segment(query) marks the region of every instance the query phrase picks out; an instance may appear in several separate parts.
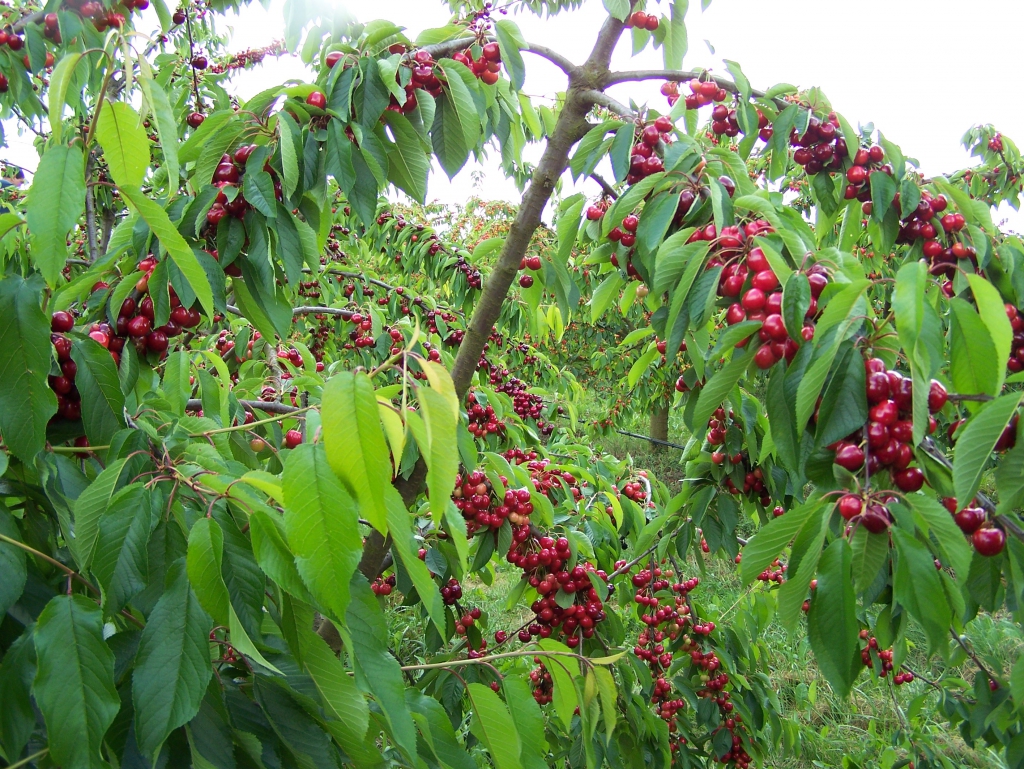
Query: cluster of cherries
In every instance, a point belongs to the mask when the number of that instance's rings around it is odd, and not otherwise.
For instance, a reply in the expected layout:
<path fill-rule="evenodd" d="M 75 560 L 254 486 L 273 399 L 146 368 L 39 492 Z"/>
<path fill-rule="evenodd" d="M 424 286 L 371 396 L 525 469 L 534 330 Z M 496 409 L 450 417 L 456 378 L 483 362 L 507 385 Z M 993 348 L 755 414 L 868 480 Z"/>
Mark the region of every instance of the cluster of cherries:
<path fill-rule="evenodd" d="M 711 132 L 717 136 L 735 137 L 741 132 L 737 117 L 736 109 L 731 109 L 723 104 L 717 104 L 712 111 Z M 767 118 L 761 111 L 757 109 L 759 137 L 768 142 L 772 135 L 772 129 Z"/>
<path fill-rule="evenodd" d="M 607 583 L 608 575 L 587 561 L 579 563 L 571 569 L 566 568 L 571 555 L 567 539 L 533 535 L 528 524 L 513 529 L 513 542 L 507 555 L 507 560 L 522 569 L 531 586 L 535 587 L 540 597 L 530 605 L 536 617 L 528 626 L 519 632 L 520 640 L 527 643 L 533 636 L 563 638 L 566 645 L 573 649 L 594 634 L 597 624 L 606 618 L 603 602 L 592 584 L 590 574 Z M 559 593 L 572 596 L 572 603 L 565 607 L 559 605 L 557 598 Z M 608 585 L 609 593 L 614 588 Z"/>
<path fill-rule="evenodd" d="M 672 143 L 671 131 L 674 127 L 672 120 L 666 116 L 660 116 L 641 130 L 638 139 L 631 150 L 629 168 L 626 179 L 627 184 L 632 185 L 653 174 L 664 170 L 663 160 L 657 152 L 660 143 Z M 629 242 L 622 245 L 631 245 Z"/>
<path fill-rule="evenodd" d="M 466 520 L 467 532 L 471 535 L 479 530 L 486 529 L 497 530 L 507 518 L 512 525 L 523 525 L 528 523 L 530 514 L 534 512 L 529 489 L 507 489 L 501 499 L 496 496 L 493 485 L 484 472 L 474 471 L 463 476 L 459 475 L 456 479 L 456 485 L 452 495 L 452 500 Z M 507 484 L 507 479 L 502 476 L 500 481 Z"/>
<path fill-rule="evenodd" d="M 355 311 L 348 319 L 354 326 L 349 332 L 349 341 L 344 345 L 344 349 L 360 349 L 369 347 L 373 347 L 376 343 L 376 339 L 372 336 L 372 329 L 373 323 L 371 317 Z"/>
<path fill-rule="evenodd" d="M 445 605 L 449 606 L 453 605 L 462 598 L 463 592 L 462 587 L 458 580 L 453 577 L 445 585 L 440 588 L 440 592 Z"/>
<path fill-rule="evenodd" d="M 475 76 L 487 85 L 493 85 L 498 81 L 501 67 L 501 57 L 499 44 L 495 42 L 488 42 L 481 47 L 481 54 L 475 61 L 470 50 L 455 53 L 451 56 L 453 60 L 463 64 L 472 71 Z"/>
<path fill-rule="evenodd" d="M 462 617 L 458 619 L 455 625 L 455 633 L 460 636 L 466 635 L 468 627 L 473 626 L 477 620 L 481 619 L 482 613 L 479 608 L 474 607 L 468 611 L 464 612 Z M 481 646 L 479 650 L 470 650 L 469 656 L 472 658 L 479 656 L 481 651 L 486 648 L 486 640 L 481 638 Z"/>
<path fill-rule="evenodd" d="M 209 641 L 222 647 L 221 655 L 217 661 L 229 664 L 233 664 L 238 661 L 238 657 L 236 651 L 232 645 L 226 640 L 218 637 L 218 629 L 210 630 Z"/>
<path fill-rule="evenodd" d="M 528 269 L 532 271 L 537 271 L 541 269 L 542 265 L 542 259 L 537 255 L 521 258 L 519 270 Z M 522 274 L 519 279 L 519 285 L 523 288 L 530 288 L 534 283 L 534 279 L 533 275 L 527 274 Z"/>
<path fill-rule="evenodd" d="M 640 481 L 635 482 L 627 482 L 621 490 L 621 494 L 632 501 L 642 504 L 646 501 L 648 495 L 645 487 Z"/>
<path fill-rule="evenodd" d="M 512 448 L 503 453 L 504 458 L 509 462 L 519 465 L 525 464 L 531 476 L 531 480 L 536 490 L 540 493 L 550 497 L 553 490 L 561 487 L 563 482 L 568 486 L 574 499 L 580 499 L 582 494 L 576 479 L 570 472 L 553 470 L 549 468 L 550 460 L 546 458 L 540 459 L 535 451 L 525 452 L 518 448 Z"/>
<path fill-rule="evenodd" d="M 976 500 L 971 504 L 960 509 L 956 499 L 951 497 L 941 499 L 943 504 L 953 517 L 956 524 L 964 534 L 971 537 L 972 543 L 978 553 L 987 557 L 998 555 L 1005 548 L 1006 538 L 1005 531 L 987 520 L 987 516 L 983 508 L 978 505 Z"/>
<path fill-rule="evenodd" d="M 505 429 L 505 422 L 498 419 L 491 404 L 483 405 L 478 402 L 475 394 L 471 391 L 467 396 L 467 410 L 468 422 L 467 429 L 473 436 L 481 439 L 491 434 L 502 434 Z"/>
<path fill-rule="evenodd" d="M 725 319 L 729 326 L 748 320 L 761 321 L 762 325 L 757 336 L 760 346 L 755 353 L 754 362 L 760 369 L 767 369 L 783 358 L 791 362 L 800 345 L 791 337 L 782 317 L 783 288 L 762 249 L 758 247 L 746 249 L 748 242 L 757 235 L 773 231 L 771 226 L 764 220 L 756 220 L 745 225 L 725 228 L 718 234 L 713 224 L 696 231 L 689 240 L 708 240 L 718 245 L 715 254 L 709 261 L 708 267 L 722 266 L 718 289 L 719 296 L 733 301 L 727 309 Z M 818 298 L 829 281 L 827 270 L 819 263 L 806 268 L 806 276 L 810 285 L 811 299 L 805 314 L 805 321 L 800 333 L 803 340 L 808 341 L 814 337 L 814 319 L 819 314 Z M 744 347 L 748 340 L 743 340 L 737 346 Z"/>
<path fill-rule="evenodd" d="M 884 679 L 894 669 L 892 649 L 878 649 L 879 644 L 876 637 L 870 635 L 868 629 L 862 629 L 859 634 L 860 640 L 866 642 L 860 651 L 861 660 L 865 667 L 874 668 L 873 654 L 878 657 L 880 670 L 879 675 Z M 911 682 L 916 678 L 912 672 L 902 672 L 894 675 L 893 682 L 897 685 Z"/>
<path fill-rule="evenodd" d="M 757 580 L 764 582 L 772 582 L 780 584 L 784 581 L 788 566 L 781 563 L 777 557 L 775 560 L 758 575 Z M 741 558 L 738 554 L 737 559 Z"/>
<path fill-rule="evenodd" d="M 490 375 L 491 384 L 495 386 L 497 391 L 509 395 L 512 399 L 514 412 L 523 420 L 530 418 L 536 421 L 538 428 L 543 435 L 549 435 L 555 426 L 540 419 L 544 405 L 542 396 L 528 391 L 529 384 L 516 377 L 509 377 L 507 369 L 498 370 L 494 368 Z M 507 379 L 500 375 L 504 374 Z"/>
<path fill-rule="evenodd" d="M 814 175 L 823 171 L 830 172 L 842 170 L 844 159 L 849 155 L 849 148 L 840 131 L 840 123 L 835 113 L 830 113 L 824 121 L 814 115 L 810 116 L 805 131 L 801 134 L 795 128 L 790 132 L 789 144 L 796 148 L 793 154 L 794 162 L 803 167 L 807 175 Z M 848 186 L 846 193 L 847 200 L 856 197 L 869 170 L 865 167 L 858 171 L 848 170 L 847 178 L 853 189 L 852 197 Z M 879 162 L 884 154 L 878 146 Z"/>
<path fill-rule="evenodd" d="M 1007 368 L 1014 373 L 1024 370 L 1024 314 L 1014 306 L 1006 303 L 1005 308 L 1013 333 L 1010 357 L 1007 364 Z"/>
<path fill-rule="evenodd" d="M 24 46 L 24 39 L 12 31 L 4 30 L 0 30 L 0 46 L 7 45 L 13 51 L 20 51 Z M 6 93 L 9 89 L 9 78 L 4 74 L 0 72 L 0 93 Z"/>
<path fill-rule="evenodd" d="M 880 358 L 865 359 L 866 378 L 865 387 L 870 419 L 866 425 L 833 445 L 836 463 L 850 472 L 856 472 L 866 465 L 867 474 L 871 475 L 884 468 L 890 469 L 893 481 L 899 490 L 906 493 L 916 492 L 923 486 L 924 476 L 920 468 L 909 466 L 913 458 L 913 381 L 898 371 L 888 369 Z M 931 415 L 944 408 L 949 394 L 940 382 L 933 380 L 930 384 L 928 395 L 928 408 Z M 936 425 L 934 417 L 929 416 L 929 432 L 934 432 Z"/>
<path fill-rule="evenodd" d="M 531 671 L 529 675 L 530 680 L 533 686 L 533 697 L 537 703 L 541 705 L 548 704 L 552 701 L 553 693 L 553 685 L 552 678 L 550 673 L 542 662 L 540 657 L 535 657 L 533 662 L 537 663 L 538 667 Z"/>
<path fill-rule="evenodd" d="M 212 182 L 219 190 L 215 201 L 207 213 L 207 220 L 214 228 L 228 214 L 241 220 L 250 206 L 241 191 L 241 184 L 248 160 L 257 145 L 242 145 L 232 154 L 224 153 L 214 172 Z M 272 176 L 275 198 L 279 201 L 283 199 L 283 193 L 281 183 L 268 161 L 262 168 Z M 229 200 L 227 195 L 229 190 L 235 190 L 235 196 Z"/>
<path fill-rule="evenodd" d="M 457 316 L 452 312 L 441 310 L 429 310 L 426 315 L 427 326 L 430 333 L 440 335 L 441 333 L 436 322 L 439 320 L 448 328 L 447 335 L 443 337 L 443 343 L 450 345 L 459 345 L 464 337 L 464 329 L 451 329 L 449 325 L 457 321 Z"/>
<path fill-rule="evenodd" d="M 396 584 L 396 575 L 390 575 L 386 577 L 377 577 L 371 585 L 371 589 L 374 594 L 378 596 L 387 596 L 391 594 Z"/>
<path fill-rule="evenodd" d="M 727 92 L 712 80 L 691 79 L 686 84 L 690 92 L 684 98 L 686 109 L 697 109 L 708 104 L 723 102 L 727 97 Z M 661 87 L 661 93 L 667 97 L 670 106 L 674 106 L 679 97 L 679 88 L 676 82 L 665 82 Z"/>
<path fill-rule="evenodd" d="M 673 576 L 673 572 L 655 568 L 643 569 L 632 576 L 631 581 L 636 590 L 634 600 L 641 608 L 642 615 L 641 619 L 647 627 L 639 633 L 633 652 L 639 659 L 647 664 L 654 683 L 650 702 L 658 707 L 658 714 L 668 725 L 670 732 L 676 731 L 675 715 L 677 711 L 684 707 L 684 699 L 669 697 L 673 687 L 667 676 L 673 660 L 673 654 L 669 647 L 689 621 L 689 608 L 685 599 L 688 592 L 699 583 L 695 578 L 681 583 L 672 584 L 668 578 Z M 658 595 L 671 589 L 674 594 L 671 598 L 672 603 L 660 606 L 661 601 L 667 599 Z"/>
<path fill-rule="evenodd" d="M 655 15 L 646 13 L 642 11 L 636 11 L 628 17 L 625 22 L 625 26 L 650 31 L 654 31 L 658 29 L 660 25 L 659 19 Z"/>

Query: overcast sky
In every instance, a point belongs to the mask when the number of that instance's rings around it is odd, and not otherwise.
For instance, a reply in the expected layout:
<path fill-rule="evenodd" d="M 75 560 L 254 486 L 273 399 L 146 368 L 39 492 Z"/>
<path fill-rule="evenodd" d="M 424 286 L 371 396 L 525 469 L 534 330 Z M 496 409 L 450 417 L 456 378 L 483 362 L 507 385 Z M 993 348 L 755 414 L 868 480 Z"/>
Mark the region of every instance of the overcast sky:
<path fill-rule="evenodd" d="M 1019 143 L 1024 142 L 1024 105 L 1018 93 L 1021 74 L 1019 34 L 1024 27 L 1024 5 L 1018 0 L 828 0 L 716 0 L 702 13 L 699 0 L 691 0 L 687 20 L 689 47 L 683 68 L 705 67 L 727 76 L 722 59 L 737 60 L 754 87 L 765 88 L 784 81 L 802 88 L 819 85 L 835 107 L 854 124 L 872 122 L 909 157 L 917 157 L 925 174 L 949 173 L 971 162 L 959 139 L 974 124 L 990 123 Z M 542 20 L 530 14 L 512 15 L 529 41 L 552 47 L 578 63 L 585 59 L 605 14 L 601 0 L 585 0 L 582 9 Z M 361 22 L 383 17 L 404 25 L 411 39 L 425 28 L 442 26 L 448 19 L 447 5 L 439 0 L 340 0 Z M 282 0 L 272 0 L 269 12 L 255 2 L 225 21 L 232 30 L 232 50 L 264 45 L 282 34 Z M 308 78 L 297 58 L 286 57 L 268 62 L 235 78 L 243 98 L 287 77 Z M 548 98 L 565 87 L 564 75 L 543 59 L 524 53 L 527 67 L 526 94 Z M 428 197 L 456 203 L 474 192 L 470 163 L 451 184 L 440 170 L 431 176 Z M 620 101 L 648 102 L 659 109 L 668 109 L 656 83 L 614 86 L 609 92 Z M 647 50 L 632 60 L 627 37 L 618 49 L 613 69 L 661 68 L 661 51 Z M 483 166 L 487 181 L 479 191 L 487 197 L 517 200 L 517 190 L 503 179 L 496 162 Z M 9 129 L 10 158 L 34 167 L 29 137 L 17 138 Z M 1024 230 L 1024 217 L 1007 209 L 1013 229 Z M 649 11 L 667 11 L 668 3 L 648 1 Z"/>

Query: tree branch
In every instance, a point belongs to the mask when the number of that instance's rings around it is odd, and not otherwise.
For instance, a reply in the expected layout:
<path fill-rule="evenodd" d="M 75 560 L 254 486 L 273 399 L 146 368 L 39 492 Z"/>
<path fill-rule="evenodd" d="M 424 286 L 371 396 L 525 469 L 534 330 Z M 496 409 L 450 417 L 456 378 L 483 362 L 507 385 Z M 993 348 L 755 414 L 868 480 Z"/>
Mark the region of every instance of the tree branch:
<path fill-rule="evenodd" d="M 97 229 L 94 191 L 92 185 L 87 185 L 85 202 L 86 216 L 86 224 L 89 261 L 94 264 L 98 260 Z M 91 174 L 94 160 L 94 152 L 89 149 L 86 163 L 85 178 L 88 179 Z"/>
<path fill-rule="evenodd" d="M 526 48 L 521 50 L 531 53 L 547 60 L 559 68 L 568 76 L 572 76 L 573 72 L 577 69 L 576 65 L 560 54 L 553 50 L 544 46 L 528 43 Z"/>
<path fill-rule="evenodd" d="M 610 185 L 597 173 L 591 173 L 590 178 L 597 182 L 601 187 L 605 195 L 613 200 L 617 199 L 618 195 Z"/>
<path fill-rule="evenodd" d="M 580 93 L 581 98 L 585 99 L 589 104 L 602 106 L 620 116 L 629 119 L 635 118 L 636 114 L 633 110 L 614 99 L 603 92 L 595 89 L 589 89 Z"/>

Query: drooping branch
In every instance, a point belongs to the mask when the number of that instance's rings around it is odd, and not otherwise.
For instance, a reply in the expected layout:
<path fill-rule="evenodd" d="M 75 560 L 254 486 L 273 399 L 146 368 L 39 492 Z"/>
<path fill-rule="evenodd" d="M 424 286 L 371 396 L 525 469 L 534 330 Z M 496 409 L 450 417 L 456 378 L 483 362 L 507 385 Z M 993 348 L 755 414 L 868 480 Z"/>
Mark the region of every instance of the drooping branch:
<path fill-rule="evenodd" d="M 635 118 L 635 111 L 624 105 L 601 91 L 594 89 L 588 89 L 580 94 L 583 99 L 587 100 L 589 104 L 602 106 L 622 117 L 629 119 Z"/>

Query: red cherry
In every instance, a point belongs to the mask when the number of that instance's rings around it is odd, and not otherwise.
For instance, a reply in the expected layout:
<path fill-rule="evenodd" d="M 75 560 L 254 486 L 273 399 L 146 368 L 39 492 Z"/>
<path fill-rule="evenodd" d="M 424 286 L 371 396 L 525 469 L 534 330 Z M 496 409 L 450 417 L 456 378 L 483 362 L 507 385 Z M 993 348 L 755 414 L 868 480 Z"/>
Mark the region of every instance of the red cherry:
<path fill-rule="evenodd" d="M 868 174 L 867 169 L 859 165 L 853 165 L 847 171 L 847 179 L 853 184 L 862 184 L 866 179 Z"/>
<path fill-rule="evenodd" d="M 168 346 L 168 335 L 165 331 L 157 329 L 146 335 L 145 340 L 147 349 L 154 352 L 160 353 L 166 350 Z"/>
<path fill-rule="evenodd" d="M 534 280 L 533 276 L 526 274 L 519 277 L 519 285 L 523 288 L 529 288 L 533 286 Z"/>
<path fill-rule="evenodd" d="M 748 290 L 743 296 L 741 300 L 741 304 L 744 309 L 748 311 L 760 310 L 764 307 L 766 299 L 765 294 L 763 290 L 755 287 Z"/>
<path fill-rule="evenodd" d="M 878 422 L 887 426 L 891 426 L 898 420 L 899 410 L 895 401 L 891 400 L 884 400 L 871 407 L 869 411 L 869 417 L 871 421 Z"/>
<path fill-rule="evenodd" d="M 300 431 L 293 429 L 287 431 L 285 435 L 285 444 L 287 448 L 294 449 L 304 441 Z"/>
<path fill-rule="evenodd" d="M 51 331 L 61 333 L 71 331 L 74 326 L 74 318 L 71 313 L 64 311 L 57 311 L 52 314 L 51 321 Z"/>
<path fill-rule="evenodd" d="M 986 520 L 985 512 L 980 508 L 974 507 L 967 507 L 954 515 L 954 519 L 956 524 L 964 534 L 970 535 L 979 529 Z"/>
<path fill-rule="evenodd" d="M 752 286 L 765 292 L 771 291 L 779 286 L 779 281 L 776 275 L 770 269 L 757 272 L 752 279 Z"/>
<path fill-rule="evenodd" d="M 836 451 L 835 462 L 848 471 L 853 472 L 861 468 L 864 463 L 864 453 L 862 449 L 855 444 L 843 442 L 839 445 Z"/>
<path fill-rule="evenodd" d="M 343 58 L 343 53 L 339 51 L 332 51 L 327 54 L 325 58 L 325 62 L 328 68 L 332 68 Z"/>
<path fill-rule="evenodd" d="M 643 142 L 649 146 L 652 147 L 656 146 L 661 140 L 661 131 L 654 125 L 648 125 L 643 130 L 641 136 Z"/>
<path fill-rule="evenodd" d="M 893 474 L 893 480 L 897 487 L 903 492 L 910 493 L 918 491 L 922 488 L 925 479 L 922 471 L 916 467 L 910 467 Z"/>
<path fill-rule="evenodd" d="M 873 372 L 868 375 L 866 382 L 866 393 L 869 403 L 876 404 L 889 398 L 890 394 L 890 382 L 887 374 L 880 372 Z"/>
<path fill-rule="evenodd" d="M 972 542 L 977 552 L 981 555 L 987 557 L 991 557 L 997 555 L 1004 550 L 1006 537 L 1003 530 L 995 527 L 978 528 L 972 535 Z"/>
<path fill-rule="evenodd" d="M 772 367 L 778 360 L 770 344 L 764 344 L 759 348 L 755 354 L 754 359 L 755 364 L 762 370 L 766 370 Z"/>
<path fill-rule="evenodd" d="M 733 303 L 728 309 L 726 315 L 726 320 L 729 325 L 734 325 L 746 319 L 746 313 L 743 306 L 738 303 Z"/>
<path fill-rule="evenodd" d="M 848 494 L 841 497 L 838 501 L 837 508 L 843 518 L 848 521 L 861 514 L 863 507 L 863 500 L 859 496 L 852 494 Z"/>
<path fill-rule="evenodd" d="M 788 337 L 788 333 L 786 329 L 781 315 L 777 314 L 770 314 L 763 322 L 763 330 L 775 341 L 783 341 Z"/>
<path fill-rule="evenodd" d="M 623 219 L 622 225 L 623 229 L 630 233 L 635 233 L 639 224 L 639 220 L 637 216 L 630 214 Z"/>
<path fill-rule="evenodd" d="M 929 410 L 933 413 L 941 410 L 948 400 L 948 393 L 945 387 L 939 381 L 932 380 L 929 390 L 928 401 Z"/>
<path fill-rule="evenodd" d="M 150 318 L 145 315 L 137 315 L 128 322 L 128 333 L 134 337 L 142 337 L 149 333 L 152 328 L 152 324 Z"/>
<path fill-rule="evenodd" d="M 306 104 L 315 108 L 322 110 L 326 108 L 327 102 L 325 94 L 318 91 L 314 91 L 308 95 L 306 99 Z"/>

